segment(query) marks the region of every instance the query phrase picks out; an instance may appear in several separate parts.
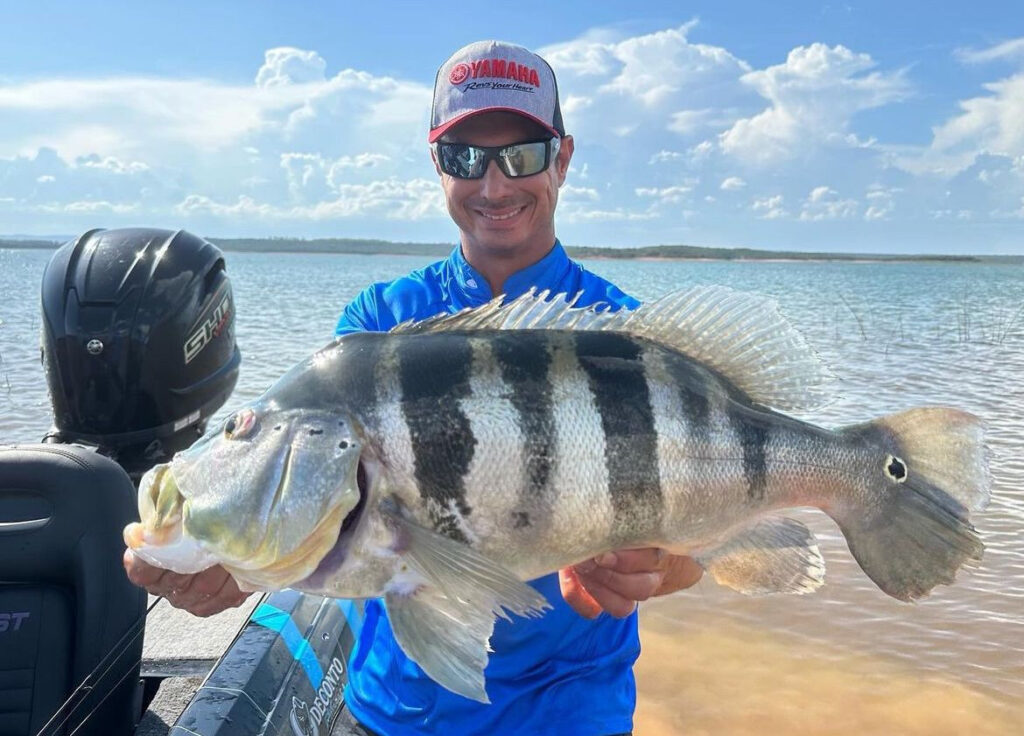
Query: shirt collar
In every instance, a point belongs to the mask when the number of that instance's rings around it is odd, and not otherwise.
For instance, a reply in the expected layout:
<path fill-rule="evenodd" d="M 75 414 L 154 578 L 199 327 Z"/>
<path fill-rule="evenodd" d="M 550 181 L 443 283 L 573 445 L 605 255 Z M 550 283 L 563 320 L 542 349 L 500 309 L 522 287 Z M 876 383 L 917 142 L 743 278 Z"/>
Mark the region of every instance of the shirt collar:
<path fill-rule="evenodd" d="M 542 259 L 510 275 L 504 285 L 505 297 L 510 300 L 518 297 L 535 287 L 539 290 L 549 289 L 557 293 L 559 285 L 564 281 L 571 269 L 571 262 L 560 242 L 556 239 L 552 248 Z M 467 302 L 474 305 L 484 304 L 494 297 L 485 278 L 465 260 L 460 245 L 456 245 L 448 260 L 451 266 L 456 288 L 463 294 Z"/>

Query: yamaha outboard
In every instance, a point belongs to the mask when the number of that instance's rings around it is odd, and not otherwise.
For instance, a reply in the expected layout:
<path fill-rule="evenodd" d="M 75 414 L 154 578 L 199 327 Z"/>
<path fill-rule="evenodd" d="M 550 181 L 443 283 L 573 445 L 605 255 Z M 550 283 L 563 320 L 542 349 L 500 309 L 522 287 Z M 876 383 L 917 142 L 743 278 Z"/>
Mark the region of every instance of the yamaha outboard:
<path fill-rule="evenodd" d="M 135 228 L 91 231 L 57 249 L 45 270 L 42 288 L 42 357 L 54 412 L 54 429 L 42 444 L 0 447 L 0 735 L 66 734 L 117 736 L 131 734 L 142 706 L 139 678 L 146 593 L 129 582 L 121 565 L 123 526 L 137 519 L 135 485 L 144 472 L 199 438 L 209 417 L 223 405 L 236 384 L 240 355 L 234 338 L 234 305 L 222 254 L 214 245 L 185 231 Z"/>

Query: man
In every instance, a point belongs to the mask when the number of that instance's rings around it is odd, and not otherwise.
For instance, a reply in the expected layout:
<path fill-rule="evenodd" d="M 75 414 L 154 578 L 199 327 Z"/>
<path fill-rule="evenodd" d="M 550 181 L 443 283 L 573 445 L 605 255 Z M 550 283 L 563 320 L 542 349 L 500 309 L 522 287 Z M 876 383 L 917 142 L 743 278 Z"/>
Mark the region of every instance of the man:
<path fill-rule="evenodd" d="M 462 48 L 441 66 L 436 77 L 429 142 L 450 215 L 460 231 L 460 243 L 446 259 L 397 280 L 368 287 L 343 311 L 336 334 L 362 330 L 386 330 L 401 322 L 480 305 L 501 293 L 513 299 L 533 287 L 579 296 L 580 306 L 604 302 L 615 308 L 633 308 L 638 302 L 569 259 L 554 233 L 554 210 L 573 153 L 574 139 L 564 131 L 554 73 L 543 59 L 519 46 L 487 40 Z M 346 701 L 351 714 L 370 731 L 385 735 L 433 733 L 460 734 L 546 733 L 603 736 L 631 731 L 635 696 L 632 666 L 639 653 L 635 603 L 695 584 L 702 572 L 693 560 L 650 549 L 612 552 L 532 583 L 555 607 L 539 619 L 498 620 L 491 641 L 494 650 L 486 674 L 491 705 L 482 705 L 440 688 L 406 657 L 395 641 L 381 601 L 368 601 L 364 624 L 350 662 Z M 190 577 L 160 571 L 126 556 L 126 566 L 133 581 L 201 616 L 241 603 L 242 597 L 232 579 L 218 567 Z"/>

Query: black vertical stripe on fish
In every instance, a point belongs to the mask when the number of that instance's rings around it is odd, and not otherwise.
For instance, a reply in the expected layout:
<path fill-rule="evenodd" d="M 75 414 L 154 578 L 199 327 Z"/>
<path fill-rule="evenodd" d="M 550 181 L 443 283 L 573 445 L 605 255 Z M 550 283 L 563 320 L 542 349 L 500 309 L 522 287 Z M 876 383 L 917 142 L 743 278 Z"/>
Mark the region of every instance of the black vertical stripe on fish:
<path fill-rule="evenodd" d="M 468 516 L 471 512 L 466 497 L 465 477 L 470 467 L 476 444 L 468 418 L 460 406 L 460 400 L 471 396 L 470 379 L 473 363 L 470 342 L 464 334 L 452 333 L 426 340 L 411 336 L 404 339 L 396 346 L 404 418 L 408 427 L 414 461 L 414 472 L 421 497 L 426 501 L 435 529 L 457 541 L 468 542 L 458 523 L 457 515 Z"/>
<path fill-rule="evenodd" d="M 553 390 L 550 374 L 552 359 L 548 349 L 549 341 L 546 333 L 539 332 L 497 333 L 491 344 L 493 354 L 500 369 L 503 381 L 511 391 L 509 399 L 517 413 L 523 438 L 526 469 L 525 493 L 534 498 L 541 496 L 550 483 L 554 459 L 553 454 L 557 439 L 554 419 Z"/>
<path fill-rule="evenodd" d="M 698 370 L 692 362 L 682 356 L 665 352 L 665 367 L 668 374 L 678 389 L 684 418 L 691 433 L 697 436 L 706 434 L 710 425 L 711 403 L 708 395 L 709 383 L 712 379 L 707 373 Z"/>
<path fill-rule="evenodd" d="M 345 347 L 341 357 L 344 362 L 344 370 L 330 371 L 331 385 L 327 389 L 349 402 L 356 401 L 359 407 L 365 407 L 365 411 L 359 412 L 363 416 L 371 416 L 378 401 L 378 387 L 375 370 L 381 359 L 381 351 L 386 339 L 378 333 L 358 333 L 346 337 Z"/>
<path fill-rule="evenodd" d="M 660 524 L 663 502 L 659 473 L 655 422 L 640 344 L 630 337 L 614 333 L 581 331 L 574 334 L 577 359 L 587 377 L 600 418 L 606 441 L 605 456 L 611 502 L 614 512 L 613 533 L 625 535 Z"/>
<path fill-rule="evenodd" d="M 748 497 L 754 500 L 763 500 L 767 486 L 767 472 L 766 449 L 768 438 L 768 427 L 753 416 L 744 412 L 734 410 L 728 413 L 730 424 L 741 445 L 743 458 L 743 469 L 748 491 Z"/>

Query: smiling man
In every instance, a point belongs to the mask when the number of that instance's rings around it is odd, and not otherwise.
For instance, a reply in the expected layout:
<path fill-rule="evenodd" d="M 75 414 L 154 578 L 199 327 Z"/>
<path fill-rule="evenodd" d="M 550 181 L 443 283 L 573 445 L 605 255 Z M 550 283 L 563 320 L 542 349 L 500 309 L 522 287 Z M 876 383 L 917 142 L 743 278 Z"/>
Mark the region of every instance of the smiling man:
<path fill-rule="evenodd" d="M 565 133 L 554 73 L 545 60 L 522 47 L 486 40 L 462 48 L 438 69 L 428 141 L 450 214 L 459 231 L 459 243 L 449 257 L 396 280 L 370 285 L 345 308 L 335 332 L 385 331 L 402 322 L 482 305 L 501 293 L 511 300 L 532 288 L 576 296 L 580 307 L 603 302 L 614 309 L 635 307 L 639 302 L 570 259 L 555 236 L 554 213 L 574 150 L 573 138 Z M 541 734 L 605 736 L 630 732 L 635 704 L 634 663 L 639 654 L 636 602 L 688 587 L 699 579 L 702 571 L 693 560 L 654 549 L 619 550 L 531 582 L 554 607 L 539 619 L 497 620 L 491 640 L 492 652 L 485 674 L 491 705 L 480 704 L 442 688 L 406 657 L 394 638 L 382 600 L 367 601 L 363 626 L 350 659 L 345 713 L 351 732 L 399 736 L 410 734 Z M 132 581 L 198 615 L 210 615 L 244 600 L 232 578 L 219 566 L 189 577 L 150 567 L 127 551 L 125 564 Z M 539 432 L 523 481 L 531 488 L 545 484 L 551 448 L 542 446 Z M 545 371 L 545 355 L 537 355 L 537 364 L 515 369 Z"/>
<path fill-rule="evenodd" d="M 565 133 L 554 73 L 545 60 L 520 46 L 485 40 L 460 49 L 441 66 L 436 77 L 429 142 L 449 212 L 459 231 L 459 244 L 446 259 L 397 280 L 370 286 L 345 309 L 337 328 L 337 335 L 359 330 L 387 330 L 401 322 L 480 305 L 503 293 L 510 300 L 533 288 L 578 296 L 580 306 L 604 302 L 614 309 L 635 307 L 638 301 L 570 259 L 556 237 L 554 219 L 559 190 L 566 178 L 574 149 L 573 138 Z M 346 699 L 351 715 L 365 728 L 380 734 L 573 734 L 597 736 L 630 732 L 636 699 L 632 666 L 639 653 L 636 602 L 686 587 L 698 581 L 702 570 L 690 559 L 646 549 L 618 551 L 531 583 L 555 606 L 540 619 L 498 620 L 491 641 L 493 650 L 486 674 L 491 705 L 482 705 L 440 688 L 403 654 L 392 634 L 382 602 L 372 600 L 351 663 Z M 534 480 L 545 473 L 541 461 L 523 475 Z M 544 356 L 538 355 L 537 371 L 543 369 Z"/>

